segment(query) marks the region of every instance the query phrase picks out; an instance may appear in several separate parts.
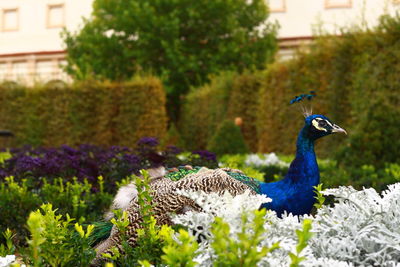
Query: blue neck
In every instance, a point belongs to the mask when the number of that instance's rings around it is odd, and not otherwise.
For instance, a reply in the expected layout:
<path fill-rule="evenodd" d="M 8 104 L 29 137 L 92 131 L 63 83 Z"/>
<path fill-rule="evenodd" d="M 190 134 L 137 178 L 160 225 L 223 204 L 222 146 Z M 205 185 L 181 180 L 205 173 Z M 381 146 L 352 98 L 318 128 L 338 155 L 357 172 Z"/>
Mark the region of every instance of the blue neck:
<path fill-rule="evenodd" d="M 277 182 L 269 183 L 262 183 L 260 186 L 261 193 L 266 195 L 272 199 L 272 202 L 264 203 L 262 207 L 276 211 L 277 215 L 281 216 L 284 211 L 297 215 L 308 214 L 310 213 L 315 202 L 315 195 L 313 186 L 315 186 L 319 184 L 320 177 L 314 149 L 314 141 L 315 139 L 310 136 L 307 124 L 300 132 L 297 141 L 297 150 L 295 159 L 291 163 L 287 174 L 285 178 Z"/>
<path fill-rule="evenodd" d="M 306 125 L 300 132 L 298 136 L 297 142 L 297 146 L 296 157 L 292 162 L 289 169 L 285 179 L 295 183 L 300 183 L 315 186 L 313 185 L 318 185 L 320 176 L 319 175 L 319 171 L 314 150 L 314 139 L 308 135 L 308 129 Z"/>

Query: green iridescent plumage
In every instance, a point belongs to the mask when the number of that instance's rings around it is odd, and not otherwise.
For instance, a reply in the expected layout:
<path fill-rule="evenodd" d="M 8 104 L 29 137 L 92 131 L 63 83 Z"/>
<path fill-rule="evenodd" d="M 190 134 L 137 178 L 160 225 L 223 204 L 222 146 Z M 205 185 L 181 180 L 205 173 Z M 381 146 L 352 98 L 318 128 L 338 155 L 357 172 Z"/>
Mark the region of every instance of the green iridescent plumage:
<path fill-rule="evenodd" d="M 227 172 L 227 174 L 236 180 L 241 182 L 245 184 L 258 194 L 260 194 L 260 186 L 261 182 L 253 178 L 247 176 L 241 173 L 235 172 Z"/>
<path fill-rule="evenodd" d="M 178 170 L 178 171 L 168 173 L 165 177 L 172 180 L 173 181 L 178 181 L 186 176 L 190 174 L 196 173 L 202 168 L 200 167 L 193 167 L 193 169 L 187 169 L 183 167 L 179 167 Z"/>

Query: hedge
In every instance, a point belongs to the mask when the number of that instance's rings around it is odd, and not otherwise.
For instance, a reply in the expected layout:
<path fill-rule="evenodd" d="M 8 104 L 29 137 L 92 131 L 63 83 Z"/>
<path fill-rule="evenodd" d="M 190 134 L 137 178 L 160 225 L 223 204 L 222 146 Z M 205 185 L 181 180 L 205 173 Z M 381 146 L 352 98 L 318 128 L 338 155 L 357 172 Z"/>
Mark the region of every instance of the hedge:
<path fill-rule="evenodd" d="M 0 128 L 11 130 L 16 135 L 8 141 L 1 140 L 3 146 L 16 146 L 29 144 L 36 146 L 58 146 L 64 144 L 75 145 L 86 143 L 109 146 L 109 145 L 134 146 L 137 140 L 145 136 L 152 136 L 162 139 L 166 132 L 167 118 L 165 108 L 165 94 L 162 84 L 156 77 L 137 78 L 125 83 L 102 83 L 91 81 L 61 87 L 54 84 L 38 86 L 32 88 L 26 87 L 16 87 L 0 86 Z"/>

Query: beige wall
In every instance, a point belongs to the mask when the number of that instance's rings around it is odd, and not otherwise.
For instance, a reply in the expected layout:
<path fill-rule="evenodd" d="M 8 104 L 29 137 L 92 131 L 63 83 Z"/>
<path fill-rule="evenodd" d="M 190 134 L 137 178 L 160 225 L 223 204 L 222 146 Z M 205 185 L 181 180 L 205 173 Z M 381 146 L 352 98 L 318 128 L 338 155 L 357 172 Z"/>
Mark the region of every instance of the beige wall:
<path fill-rule="evenodd" d="M 0 0 L 0 12 L 6 9 L 18 8 L 19 24 L 19 29 L 15 31 L 0 31 L 0 54 L 6 54 L 28 52 L 51 51 L 58 51 L 64 49 L 60 35 L 62 27 L 49 27 L 48 8 L 49 5 L 64 5 L 63 17 L 64 25 L 67 29 L 76 29 L 82 21 L 81 16 L 90 16 L 92 0 Z M 0 14 L 1 18 L 0 23 L 3 24 L 3 14 Z"/>
<path fill-rule="evenodd" d="M 90 17 L 92 0 L 0 0 L 0 80 L 12 80 L 30 84 L 37 82 L 44 82 L 56 79 L 68 80 L 67 76 L 60 67 L 65 61 L 64 46 L 60 34 L 65 26 L 68 30 L 76 30 L 82 22 L 82 16 Z M 10 25 L 15 25 L 14 21 L 8 21 L 7 12 L 16 9 L 17 27 L 12 29 L 7 28 Z M 11 19 L 16 18 L 13 13 Z"/>
<path fill-rule="evenodd" d="M 364 22 L 371 26 L 376 25 L 378 21 L 379 16 L 386 13 L 393 14 L 400 8 L 400 0 L 266 0 L 269 4 L 271 8 L 270 20 L 279 22 L 281 28 L 278 33 L 280 38 L 297 37 L 312 36 L 316 29 L 322 29 L 331 33 L 340 33 L 339 29 L 344 26 L 351 27 L 351 25 L 359 25 Z"/>
<path fill-rule="evenodd" d="M 292 58 L 295 48 L 301 45 L 306 45 L 311 43 L 313 35 L 323 33 L 340 34 L 340 30 L 346 27 L 351 29 L 355 25 L 362 26 L 360 25 L 375 26 L 378 22 L 380 16 L 384 14 L 395 14 L 400 8 L 400 0 L 265 0 L 270 7 L 271 14 L 269 20 L 277 23 L 281 26 L 277 34 L 280 41 L 280 49 L 278 53 L 278 58 L 283 60 Z"/>

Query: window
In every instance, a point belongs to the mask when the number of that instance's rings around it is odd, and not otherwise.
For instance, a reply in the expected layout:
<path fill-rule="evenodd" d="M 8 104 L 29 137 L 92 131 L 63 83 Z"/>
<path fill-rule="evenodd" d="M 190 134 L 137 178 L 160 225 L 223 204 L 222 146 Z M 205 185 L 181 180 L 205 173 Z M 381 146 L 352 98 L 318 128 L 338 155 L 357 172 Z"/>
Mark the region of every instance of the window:
<path fill-rule="evenodd" d="M 285 1 L 287 0 L 267 0 L 267 4 L 269 8 L 271 13 L 280 12 L 286 12 L 286 5 Z"/>
<path fill-rule="evenodd" d="M 8 69 L 7 66 L 8 68 L 7 62 L 0 62 L 0 83 L 5 79 L 6 79 Z"/>
<path fill-rule="evenodd" d="M 12 70 L 13 78 L 19 80 L 25 79 L 28 73 L 28 65 L 26 61 L 16 61 L 12 63 Z"/>
<path fill-rule="evenodd" d="M 16 8 L 12 9 L 3 9 L 2 16 L 2 31 L 17 31 L 19 28 L 19 16 L 18 9 Z"/>
<path fill-rule="evenodd" d="M 43 80 L 47 80 L 51 78 L 54 71 L 54 65 L 52 60 L 41 60 L 36 62 L 36 75 L 39 79 Z"/>
<path fill-rule="evenodd" d="M 333 8 L 351 8 L 352 6 L 352 0 L 325 0 L 325 7 L 326 9 Z"/>
<path fill-rule="evenodd" d="M 54 5 L 48 5 L 47 16 L 47 27 L 50 28 L 59 28 L 64 26 L 65 24 L 65 15 L 64 4 L 58 4 Z"/>

